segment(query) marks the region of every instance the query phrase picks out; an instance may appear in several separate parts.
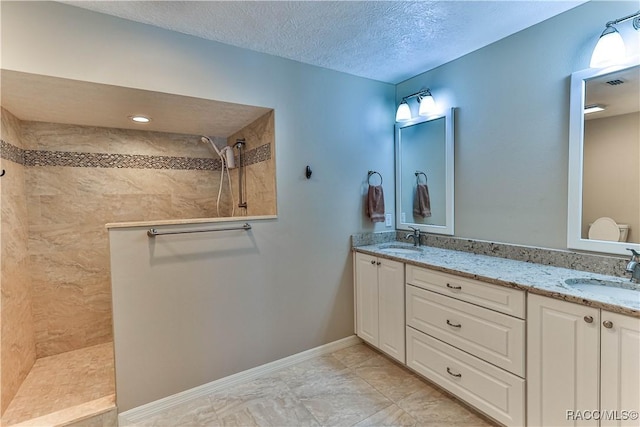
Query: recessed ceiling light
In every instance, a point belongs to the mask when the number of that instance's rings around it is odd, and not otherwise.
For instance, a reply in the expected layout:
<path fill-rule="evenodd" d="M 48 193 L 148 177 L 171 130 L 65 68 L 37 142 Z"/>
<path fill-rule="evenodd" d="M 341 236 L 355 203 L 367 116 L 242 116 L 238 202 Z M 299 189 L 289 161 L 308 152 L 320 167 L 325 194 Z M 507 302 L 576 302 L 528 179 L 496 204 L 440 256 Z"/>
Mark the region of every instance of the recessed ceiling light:
<path fill-rule="evenodd" d="M 585 106 L 584 110 L 584 114 L 588 114 L 606 110 L 604 105 L 594 104 L 592 105 Z"/>
<path fill-rule="evenodd" d="M 150 118 L 142 115 L 136 115 L 132 116 L 129 116 L 129 119 L 136 123 L 145 124 L 145 123 L 149 123 L 151 120 Z"/>

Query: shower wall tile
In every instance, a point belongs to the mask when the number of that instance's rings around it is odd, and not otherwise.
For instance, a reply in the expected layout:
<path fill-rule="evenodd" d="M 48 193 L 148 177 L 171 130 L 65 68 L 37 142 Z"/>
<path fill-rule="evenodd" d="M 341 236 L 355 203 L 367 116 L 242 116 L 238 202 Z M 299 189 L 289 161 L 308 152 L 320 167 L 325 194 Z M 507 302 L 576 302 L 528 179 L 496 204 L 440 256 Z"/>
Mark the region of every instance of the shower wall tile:
<path fill-rule="evenodd" d="M 179 212 L 182 218 L 187 218 L 214 217 L 218 217 L 216 206 L 217 197 L 211 193 L 203 195 L 203 193 L 197 193 L 193 193 L 173 194 L 171 197 L 171 210 L 177 213 Z"/>
<path fill-rule="evenodd" d="M 247 208 L 239 210 L 235 215 L 244 216 L 273 215 L 277 214 L 276 176 L 275 169 L 275 140 L 274 111 L 270 111 L 254 122 L 228 138 L 228 144 L 233 145 L 237 139 L 244 138 L 246 142 L 245 151 L 245 176 L 244 180 Z M 233 194 L 238 198 L 238 178 L 233 179 Z M 233 174 L 237 177 L 239 169 L 235 169 Z M 240 159 L 236 158 L 237 164 Z"/>
<path fill-rule="evenodd" d="M 275 215 L 277 202 L 274 181 L 267 179 L 263 179 L 262 177 L 273 175 L 273 166 L 268 162 L 261 162 L 246 167 L 246 184 L 248 205 L 247 208 L 247 215 L 251 216 L 258 215 Z"/>
<path fill-rule="evenodd" d="M 10 112 L 4 108 L 0 107 L 0 131 L 1 139 L 8 142 L 17 147 L 23 149 L 25 148 L 22 128 L 19 119 Z"/>
<path fill-rule="evenodd" d="M 103 226 L 98 226 L 91 224 L 78 224 L 70 223 L 68 224 L 36 225 L 30 226 L 29 241 L 29 251 L 30 255 L 48 254 L 60 251 L 80 251 L 88 249 L 101 248 L 106 247 L 107 241 L 106 242 L 107 232 Z"/>
<path fill-rule="evenodd" d="M 25 187 L 25 169 L 20 155 L 22 144 L 20 123 L 18 119 L 3 108 L 0 112 L 0 138 L 3 142 L 1 148 L 2 155 L 1 167 L 6 173 L 0 180 L 0 248 L 1 252 L 0 329 L 0 413 L 4 413 L 35 361 L 35 326 L 32 314 L 32 294 L 27 242 L 28 236 L 28 220 L 27 199 Z"/>
<path fill-rule="evenodd" d="M 33 150 L 47 150 L 73 152 L 121 154 L 156 156 L 173 156 L 211 159 L 216 157 L 207 144 L 202 143 L 199 136 L 156 132 L 129 130 L 39 122 L 29 122 L 29 126 L 23 130 L 25 148 Z"/>

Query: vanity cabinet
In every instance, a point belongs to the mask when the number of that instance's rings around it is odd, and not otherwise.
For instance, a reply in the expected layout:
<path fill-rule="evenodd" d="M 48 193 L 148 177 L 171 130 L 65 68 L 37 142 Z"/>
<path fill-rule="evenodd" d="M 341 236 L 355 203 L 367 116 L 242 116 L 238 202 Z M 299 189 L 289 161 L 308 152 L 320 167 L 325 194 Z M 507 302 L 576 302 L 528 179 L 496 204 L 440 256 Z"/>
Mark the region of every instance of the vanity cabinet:
<path fill-rule="evenodd" d="M 625 411 L 640 411 L 640 319 L 630 317 L 591 307 L 537 295 L 530 294 L 528 298 L 528 311 L 527 328 L 528 340 L 527 361 L 528 426 L 611 426 L 638 425 L 638 420 L 625 419 Z M 594 416 L 592 411 L 600 411 Z"/>
<path fill-rule="evenodd" d="M 601 318 L 602 322 L 600 343 L 601 347 L 601 366 L 600 371 L 601 375 L 600 394 L 601 398 L 600 405 L 601 409 L 614 411 L 623 416 L 622 411 L 631 411 L 640 412 L 640 319 L 602 310 Z M 601 426 L 640 426 L 640 421 L 636 419 L 623 422 L 601 420 Z"/>
<path fill-rule="evenodd" d="M 405 345 L 404 282 L 404 263 L 398 262 L 361 253 L 355 253 L 355 267 L 356 333 L 360 338 L 379 349 L 400 362 L 405 363 Z"/>
<path fill-rule="evenodd" d="M 493 285 L 444 273 L 437 272 L 411 265 L 406 265 L 406 306 L 407 366 L 507 426 L 523 426 L 525 419 L 525 323 L 524 319 L 525 295 L 523 291 Z"/>

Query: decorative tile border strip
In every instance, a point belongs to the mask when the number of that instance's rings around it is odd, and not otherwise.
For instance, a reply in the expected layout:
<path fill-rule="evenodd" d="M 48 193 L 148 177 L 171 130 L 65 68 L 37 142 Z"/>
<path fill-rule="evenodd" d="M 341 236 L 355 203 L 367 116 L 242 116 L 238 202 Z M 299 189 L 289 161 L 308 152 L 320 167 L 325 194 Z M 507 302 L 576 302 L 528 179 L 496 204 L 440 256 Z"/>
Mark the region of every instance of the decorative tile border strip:
<path fill-rule="evenodd" d="M 22 149 L 0 139 L 0 152 L 1 158 L 20 164 L 24 166 L 25 164 L 25 150 Z"/>
<path fill-rule="evenodd" d="M 271 158 L 271 147 L 270 142 L 254 149 L 249 150 L 245 153 L 244 158 L 244 164 L 245 166 L 266 161 Z M 236 160 L 238 161 L 238 156 L 236 156 Z"/>
<path fill-rule="evenodd" d="M 220 170 L 220 159 L 193 158 L 166 156 L 132 155 L 122 154 L 92 153 L 25 150 L 25 166 L 51 166 L 74 167 L 105 168 L 163 169 L 196 170 Z"/>
<path fill-rule="evenodd" d="M 43 166 L 82 167 L 105 168 L 163 169 L 182 170 L 211 170 L 215 171 L 221 169 L 221 159 L 207 158 L 198 158 L 171 156 L 160 156 L 98 153 L 75 152 L 40 150 L 26 150 L 22 149 L 2 140 L 0 146 L 0 154 L 2 158 L 30 167 Z M 271 147 L 269 143 L 248 151 L 245 156 L 245 166 L 269 160 L 271 156 Z"/>

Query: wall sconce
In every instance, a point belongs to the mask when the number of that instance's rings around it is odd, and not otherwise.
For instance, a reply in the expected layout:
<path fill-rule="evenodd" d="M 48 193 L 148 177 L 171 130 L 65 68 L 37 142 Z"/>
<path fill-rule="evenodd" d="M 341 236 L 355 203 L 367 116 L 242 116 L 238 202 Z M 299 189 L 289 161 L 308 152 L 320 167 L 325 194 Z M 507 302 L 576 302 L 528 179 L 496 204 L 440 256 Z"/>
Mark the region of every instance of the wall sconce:
<path fill-rule="evenodd" d="M 412 119 L 411 111 L 409 106 L 407 100 L 411 98 L 415 98 L 419 104 L 419 110 L 418 114 L 422 116 L 427 116 L 436 112 L 437 108 L 435 101 L 429 89 L 426 89 L 410 95 L 403 98 L 397 110 L 396 117 L 396 122 L 403 122 Z"/>
<path fill-rule="evenodd" d="M 616 20 L 607 22 L 604 30 L 600 37 L 592 54 L 590 65 L 591 68 L 598 68 L 624 62 L 626 58 L 626 51 L 624 41 L 618 30 L 613 26 L 627 20 L 633 19 L 633 27 L 636 31 L 640 29 L 640 10 L 638 12 Z"/>

